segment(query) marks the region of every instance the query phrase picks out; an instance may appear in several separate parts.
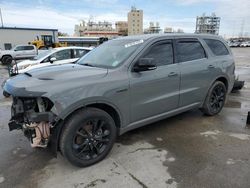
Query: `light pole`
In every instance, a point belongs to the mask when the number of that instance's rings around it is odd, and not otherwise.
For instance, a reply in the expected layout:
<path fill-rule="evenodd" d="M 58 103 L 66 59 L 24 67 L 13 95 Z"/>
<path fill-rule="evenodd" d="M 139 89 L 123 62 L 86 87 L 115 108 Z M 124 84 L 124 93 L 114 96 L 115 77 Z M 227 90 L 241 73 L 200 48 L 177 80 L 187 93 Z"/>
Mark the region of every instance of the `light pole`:
<path fill-rule="evenodd" d="M 2 12 L 0 7 L 0 11 L 1 23 L 2 27 L 4 27 L 3 23 Z"/>

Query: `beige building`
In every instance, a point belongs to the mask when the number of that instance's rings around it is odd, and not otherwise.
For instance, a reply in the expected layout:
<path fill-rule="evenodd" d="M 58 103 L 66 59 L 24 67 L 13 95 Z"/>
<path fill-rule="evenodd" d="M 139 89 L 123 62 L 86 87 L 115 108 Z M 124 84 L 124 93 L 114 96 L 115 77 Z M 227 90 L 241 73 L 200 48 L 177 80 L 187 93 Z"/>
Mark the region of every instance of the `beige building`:
<path fill-rule="evenodd" d="M 132 7 L 130 12 L 128 14 L 128 35 L 136 35 L 143 34 L 143 12 L 142 10 L 138 10 L 134 7 Z"/>
<path fill-rule="evenodd" d="M 180 28 L 176 29 L 176 30 L 171 27 L 165 27 L 164 32 L 165 33 L 184 33 L 184 30 Z"/>
<path fill-rule="evenodd" d="M 164 33 L 173 33 L 173 28 L 171 27 L 167 27 L 164 29 Z"/>
<path fill-rule="evenodd" d="M 106 37 L 111 38 L 116 37 L 118 36 L 118 32 L 112 27 L 112 23 L 104 21 L 102 22 L 94 22 L 89 20 L 88 22 L 82 21 L 81 22 L 79 25 L 75 25 L 75 32 L 74 36 L 79 37 L 83 36 L 86 37 Z"/>
<path fill-rule="evenodd" d="M 126 21 L 117 21 L 115 24 L 116 28 L 116 32 L 117 31 L 119 36 L 127 36 L 128 34 L 128 22 Z"/>

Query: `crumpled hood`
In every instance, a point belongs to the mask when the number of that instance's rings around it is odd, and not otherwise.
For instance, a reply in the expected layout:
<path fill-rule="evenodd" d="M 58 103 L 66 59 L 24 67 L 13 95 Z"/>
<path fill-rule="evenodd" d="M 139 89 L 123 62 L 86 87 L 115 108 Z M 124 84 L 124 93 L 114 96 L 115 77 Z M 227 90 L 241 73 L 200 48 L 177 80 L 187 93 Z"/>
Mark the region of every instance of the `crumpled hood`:
<path fill-rule="evenodd" d="M 38 69 L 33 69 L 29 71 L 27 71 L 28 75 L 31 75 L 32 77 L 40 79 L 67 80 L 74 78 L 85 78 L 89 76 L 99 75 L 101 74 L 102 75 L 107 73 L 107 69 L 93 67 L 89 67 L 77 64 L 63 64 L 59 65 L 54 65 L 46 67 L 42 67 Z"/>
<path fill-rule="evenodd" d="M 51 92 L 52 93 L 58 92 L 62 92 L 67 89 L 71 89 L 79 87 L 84 86 L 84 84 L 88 84 L 96 81 L 96 80 L 106 76 L 108 70 L 103 68 L 91 67 L 75 64 L 66 64 L 62 65 L 57 65 L 35 69 L 29 71 L 23 74 L 20 74 L 11 78 L 7 80 L 4 86 L 4 90 L 14 96 L 39 96 L 45 93 Z"/>

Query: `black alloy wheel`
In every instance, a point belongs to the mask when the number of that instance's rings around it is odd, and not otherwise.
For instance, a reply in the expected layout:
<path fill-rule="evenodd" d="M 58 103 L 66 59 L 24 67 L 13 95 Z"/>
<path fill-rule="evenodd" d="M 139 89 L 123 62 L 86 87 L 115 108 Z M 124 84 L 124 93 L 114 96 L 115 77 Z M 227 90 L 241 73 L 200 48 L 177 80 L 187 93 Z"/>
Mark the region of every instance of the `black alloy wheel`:
<path fill-rule="evenodd" d="M 61 152 L 65 158 L 74 165 L 81 167 L 84 167 L 92 165 L 100 161 L 106 157 L 112 148 L 115 141 L 117 135 L 117 131 L 115 123 L 112 117 L 106 112 L 100 109 L 91 107 L 85 108 L 77 111 L 65 122 L 60 138 L 60 148 Z"/>
<path fill-rule="evenodd" d="M 110 131 L 108 125 L 107 127 L 107 122 L 101 119 L 91 119 L 85 122 L 84 122 L 82 127 L 81 127 L 77 130 L 73 139 L 72 146 L 73 151 L 75 156 L 80 159 L 84 160 L 88 160 L 96 158 L 102 153 L 104 152 L 108 145 L 111 139 L 110 136 Z"/>
<path fill-rule="evenodd" d="M 225 103 L 226 99 L 227 90 L 225 85 L 224 83 L 220 81 L 216 81 L 211 87 L 208 92 L 205 100 L 201 109 L 201 110 L 205 115 L 212 116 L 218 114 L 222 109 Z"/>
<path fill-rule="evenodd" d="M 225 102 L 225 96 L 226 94 L 225 87 L 224 87 L 221 85 L 217 85 L 213 90 L 211 95 L 210 98 L 210 106 L 214 113 L 218 113 L 222 108 Z"/>

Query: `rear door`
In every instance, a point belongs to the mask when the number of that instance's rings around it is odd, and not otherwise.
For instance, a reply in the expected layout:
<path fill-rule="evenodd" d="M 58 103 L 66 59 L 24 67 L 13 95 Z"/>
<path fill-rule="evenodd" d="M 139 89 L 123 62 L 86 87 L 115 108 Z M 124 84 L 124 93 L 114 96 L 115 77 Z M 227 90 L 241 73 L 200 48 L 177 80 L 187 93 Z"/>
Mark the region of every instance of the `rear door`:
<path fill-rule="evenodd" d="M 29 46 L 23 46 L 24 52 L 24 56 L 29 58 L 34 57 L 37 55 L 37 51 L 35 47 L 31 45 L 27 45 Z"/>
<path fill-rule="evenodd" d="M 235 71 L 234 59 L 230 49 L 226 44 L 221 41 L 216 39 L 205 38 L 203 39 L 208 48 L 211 52 L 212 56 L 210 59 L 210 61 L 212 61 L 220 67 L 222 71 L 222 74 L 227 77 L 228 81 L 230 82 L 228 86 L 231 86 L 227 89 L 229 89 L 229 91 L 234 83 L 235 75 L 234 71 Z M 221 73 L 218 73 L 218 76 L 221 76 Z"/>
<path fill-rule="evenodd" d="M 194 38 L 183 38 L 181 39 L 177 39 L 175 44 L 178 64 L 181 72 L 180 93 L 180 99 L 179 106 L 181 107 L 197 103 L 197 104 L 203 101 L 206 95 L 208 87 L 209 87 L 211 82 L 214 78 L 216 74 L 217 64 L 209 61 L 207 53 L 204 48 L 202 44 L 198 39 Z"/>
<path fill-rule="evenodd" d="M 148 48 L 139 58 L 153 58 L 153 61 L 158 67 L 154 70 L 142 72 L 131 72 L 130 79 L 130 111 L 131 123 L 138 121 L 157 115 L 167 112 L 174 109 L 178 107 L 179 94 L 180 72 L 177 64 L 174 63 L 173 46 L 172 40 L 166 40 L 159 42 L 155 43 Z"/>

